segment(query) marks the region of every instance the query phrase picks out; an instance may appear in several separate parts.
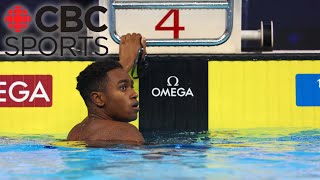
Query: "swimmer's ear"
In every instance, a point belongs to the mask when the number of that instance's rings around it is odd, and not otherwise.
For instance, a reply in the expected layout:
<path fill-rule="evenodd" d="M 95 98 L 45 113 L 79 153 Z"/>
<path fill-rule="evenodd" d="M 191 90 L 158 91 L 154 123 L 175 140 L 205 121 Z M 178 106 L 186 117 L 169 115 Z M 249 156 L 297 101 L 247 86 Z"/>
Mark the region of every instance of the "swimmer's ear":
<path fill-rule="evenodd" d="M 100 92 L 91 92 L 90 95 L 90 97 L 93 103 L 98 106 L 101 107 L 105 105 L 104 97 L 102 93 Z"/>

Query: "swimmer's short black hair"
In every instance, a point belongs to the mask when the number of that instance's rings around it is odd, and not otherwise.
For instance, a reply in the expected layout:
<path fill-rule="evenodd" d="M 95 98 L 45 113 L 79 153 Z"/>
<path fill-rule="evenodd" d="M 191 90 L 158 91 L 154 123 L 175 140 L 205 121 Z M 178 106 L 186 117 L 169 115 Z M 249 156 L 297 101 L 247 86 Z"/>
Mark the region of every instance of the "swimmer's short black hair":
<path fill-rule="evenodd" d="M 117 61 L 111 60 L 106 60 L 102 61 L 97 61 L 89 65 L 81 72 L 77 78 L 77 86 L 76 88 L 80 93 L 86 104 L 90 101 L 91 101 L 90 96 L 91 92 L 98 91 L 102 91 L 106 84 L 104 83 L 106 79 L 105 80 L 107 73 L 108 72 L 114 69 L 121 68 L 122 68 L 121 64 Z"/>

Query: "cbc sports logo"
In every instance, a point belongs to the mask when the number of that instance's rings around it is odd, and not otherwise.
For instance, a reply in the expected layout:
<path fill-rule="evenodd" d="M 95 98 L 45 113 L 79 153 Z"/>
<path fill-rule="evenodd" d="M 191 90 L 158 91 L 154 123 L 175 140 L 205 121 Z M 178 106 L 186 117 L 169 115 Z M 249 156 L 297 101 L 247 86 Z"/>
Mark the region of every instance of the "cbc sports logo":
<path fill-rule="evenodd" d="M 176 76 L 169 76 L 167 79 L 167 87 L 165 88 L 161 88 L 161 89 L 157 87 L 153 88 L 151 92 L 152 96 L 157 97 L 185 97 L 189 96 L 194 97 L 194 95 L 190 87 L 189 88 L 179 87 L 179 78 Z"/>
<path fill-rule="evenodd" d="M 5 53 L 10 56 L 16 56 L 21 52 L 22 56 L 24 56 L 26 51 L 38 51 L 45 56 L 55 56 L 59 55 L 62 56 L 66 53 L 70 53 L 74 56 L 78 56 L 73 48 L 77 46 L 77 43 L 82 43 L 84 47 L 82 56 L 87 56 L 89 47 L 87 41 L 89 40 L 93 42 L 95 46 L 102 48 L 101 53 L 94 51 L 94 55 L 105 56 L 108 52 L 108 48 L 104 45 L 107 38 L 100 36 L 97 37 L 80 35 L 76 37 L 74 35 L 79 32 L 84 28 L 87 28 L 92 31 L 98 33 L 107 29 L 108 27 L 104 24 L 100 26 L 96 25 L 92 22 L 92 17 L 94 13 L 101 13 L 105 14 L 107 10 L 105 7 L 99 6 L 94 6 L 84 10 L 77 6 L 73 5 L 66 5 L 60 6 L 46 5 L 39 8 L 35 13 L 33 18 L 27 9 L 21 5 L 14 5 L 6 11 L 3 20 L 7 27 L 14 33 L 4 37 L 4 45 L 6 50 Z M 32 22 L 40 32 L 42 32 L 46 36 L 32 35 L 26 35 L 22 33 L 29 28 Z M 46 17 L 51 17 L 53 16 L 57 17 L 57 21 L 53 23 L 46 22 Z M 43 48 L 49 44 L 54 47 L 49 52 Z M 65 36 L 56 37 L 56 34 L 59 34 L 63 32 Z"/>

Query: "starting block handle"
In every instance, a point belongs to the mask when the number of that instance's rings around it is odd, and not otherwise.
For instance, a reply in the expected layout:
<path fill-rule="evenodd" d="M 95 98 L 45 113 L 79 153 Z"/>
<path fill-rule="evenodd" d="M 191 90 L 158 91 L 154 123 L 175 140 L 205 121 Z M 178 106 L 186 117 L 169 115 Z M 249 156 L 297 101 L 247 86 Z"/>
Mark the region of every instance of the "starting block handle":
<path fill-rule="evenodd" d="M 146 39 L 147 46 L 216 46 L 224 43 L 230 38 L 233 26 L 233 14 L 234 0 L 222 1 L 201 1 L 193 2 L 189 1 L 169 2 L 162 2 L 130 1 L 121 1 L 109 0 L 109 30 L 111 38 L 117 43 L 120 44 L 120 37 L 117 33 L 116 28 L 116 19 L 115 10 L 118 9 L 226 9 L 226 25 L 225 32 L 221 36 L 217 38 L 203 39 Z"/>
<path fill-rule="evenodd" d="M 272 50 L 274 45 L 273 26 L 273 21 L 272 21 L 269 23 L 263 23 L 261 20 L 260 25 L 260 29 L 256 30 L 242 30 L 241 35 L 242 40 L 260 40 L 260 48 L 271 51 Z"/>
<path fill-rule="evenodd" d="M 113 2 L 113 7 L 116 9 L 226 9 L 230 8 L 228 2 L 220 1 L 213 2 L 205 1 L 193 2 L 187 1 L 189 2 L 184 1 L 176 2 L 152 2 L 148 1 L 140 2 L 116 1 L 118 2 Z"/>

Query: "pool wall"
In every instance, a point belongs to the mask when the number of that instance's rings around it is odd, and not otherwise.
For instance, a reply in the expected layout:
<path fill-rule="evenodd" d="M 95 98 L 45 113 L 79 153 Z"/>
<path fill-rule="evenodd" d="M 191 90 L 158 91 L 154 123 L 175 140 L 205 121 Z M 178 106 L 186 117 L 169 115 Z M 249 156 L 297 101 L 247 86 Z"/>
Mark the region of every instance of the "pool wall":
<path fill-rule="evenodd" d="M 179 77 L 181 87 L 185 85 L 180 92 L 181 98 L 176 91 L 174 97 L 166 97 L 161 99 L 154 97 L 146 97 L 146 93 L 152 94 L 153 85 L 146 90 L 147 84 L 139 87 L 141 104 L 140 120 L 134 121 L 133 125 L 147 127 L 147 130 L 157 130 L 158 125 L 149 125 L 153 121 L 160 121 L 161 130 L 176 130 L 190 130 L 189 126 L 197 126 L 196 130 L 211 130 L 225 128 L 231 129 L 269 127 L 305 127 L 320 128 L 320 109 L 318 105 L 297 105 L 297 89 L 296 78 L 297 74 L 314 75 L 320 74 L 320 63 L 318 54 L 306 55 L 289 54 L 283 55 L 271 55 L 250 55 L 246 56 L 238 55 L 212 55 L 208 56 L 204 55 L 159 56 L 153 55 L 149 57 L 149 68 L 140 82 L 146 82 L 149 77 L 153 83 L 162 83 L 166 87 L 169 76 L 159 79 L 147 74 L 161 72 L 152 63 L 159 62 L 168 67 L 169 74 L 175 70 L 171 68 L 168 59 L 172 59 L 172 62 L 183 61 L 184 57 L 190 61 L 183 67 L 177 67 L 178 74 L 171 74 Z M 8 60 L 4 58 L 0 63 L 0 100 L 0 113 L 1 117 L 0 126 L 0 132 L 9 133 L 67 133 L 76 124 L 83 120 L 87 114 L 85 104 L 76 89 L 76 77 L 92 60 L 81 61 L 57 60 Z M 25 97 L 24 90 L 30 90 L 29 94 L 23 102 L 13 103 L 9 90 L 16 75 L 25 76 L 52 76 L 51 86 L 47 84 L 34 93 L 37 82 L 31 83 L 27 82 L 28 87 L 23 88 L 22 84 L 12 87 L 12 96 L 20 100 Z M 34 107 L 27 103 L 33 94 L 35 99 L 39 99 L 48 89 L 52 88 L 49 106 L 41 106 L 34 101 Z M 318 95 L 313 92 L 320 92 L 320 87 L 311 93 L 311 99 L 318 100 Z M 177 80 L 173 76 L 170 80 L 173 88 Z M 138 91 L 139 81 L 135 79 L 135 87 Z M 181 121 L 185 122 L 186 126 L 178 126 Z M 182 78 L 199 75 L 201 76 L 196 78 Z M 309 98 L 310 92 L 305 91 L 305 96 Z M 199 71 L 190 72 L 189 69 L 198 69 Z M 316 81 L 311 87 L 318 86 Z M 157 114 L 163 114 L 163 116 L 154 116 Z M 188 70 L 184 76 L 184 69 Z M 200 94 L 204 91 L 208 94 Z M 195 102 L 195 106 L 189 105 Z M 180 89 L 177 85 L 176 90 Z M 14 81 L 23 81 L 23 79 Z M 12 75 L 12 79 L 8 78 Z"/>

